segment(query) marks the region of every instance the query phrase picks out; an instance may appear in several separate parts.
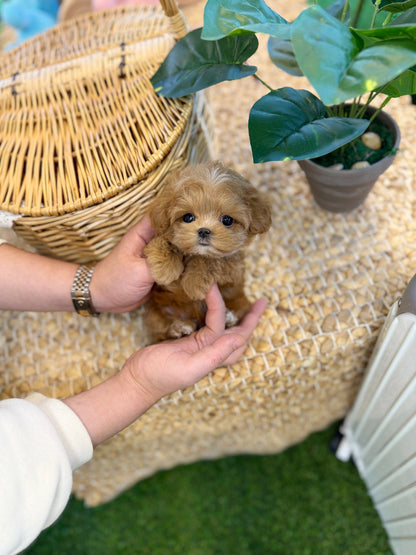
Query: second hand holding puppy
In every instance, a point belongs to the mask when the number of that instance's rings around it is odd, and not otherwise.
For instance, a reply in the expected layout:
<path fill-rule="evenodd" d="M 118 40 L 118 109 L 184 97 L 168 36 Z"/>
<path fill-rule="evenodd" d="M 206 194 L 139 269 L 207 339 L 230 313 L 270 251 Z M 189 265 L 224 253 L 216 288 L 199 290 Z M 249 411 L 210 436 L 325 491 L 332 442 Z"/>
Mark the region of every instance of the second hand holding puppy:
<path fill-rule="evenodd" d="M 271 224 L 270 209 L 264 198 L 242 176 L 218 162 L 212 162 L 204 165 L 190 166 L 172 175 L 161 194 L 157 196 L 150 208 L 149 215 L 156 236 L 149 242 L 144 251 L 156 283 L 152 290 L 147 319 L 153 341 L 179 337 L 190 334 L 204 325 L 206 312 L 205 296 L 214 282 L 218 284 L 227 308 L 227 326 L 235 325 L 248 311 L 251 305 L 244 293 L 244 248 L 256 234 L 266 232 Z"/>

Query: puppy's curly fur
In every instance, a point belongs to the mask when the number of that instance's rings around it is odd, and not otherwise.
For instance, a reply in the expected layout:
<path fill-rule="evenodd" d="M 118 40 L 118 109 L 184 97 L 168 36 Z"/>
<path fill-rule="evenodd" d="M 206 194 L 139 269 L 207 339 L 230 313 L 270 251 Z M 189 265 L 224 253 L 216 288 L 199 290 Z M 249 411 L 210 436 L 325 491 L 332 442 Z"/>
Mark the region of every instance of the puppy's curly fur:
<path fill-rule="evenodd" d="M 172 174 L 163 190 L 152 203 L 149 212 L 151 222 L 155 235 L 145 248 L 144 253 L 147 258 L 155 283 L 147 306 L 148 314 L 146 320 L 154 342 L 169 338 L 177 338 L 191 333 L 204 324 L 206 311 L 205 297 L 210 287 L 214 282 L 218 284 L 227 308 L 227 325 L 233 325 L 245 315 L 251 305 L 244 294 L 244 248 L 256 234 L 267 232 L 271 224 L 270 209 L 266 201 L 253 186 L 239 174 L 224 166 L 219 160 L 203 165 L 190 166 Z"/>

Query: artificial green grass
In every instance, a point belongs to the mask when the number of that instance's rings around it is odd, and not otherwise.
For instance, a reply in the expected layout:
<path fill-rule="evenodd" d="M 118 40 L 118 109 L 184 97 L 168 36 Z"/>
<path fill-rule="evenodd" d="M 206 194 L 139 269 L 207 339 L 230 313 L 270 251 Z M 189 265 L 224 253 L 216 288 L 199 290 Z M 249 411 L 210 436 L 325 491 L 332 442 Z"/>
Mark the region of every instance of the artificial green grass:
<path fill-rule="evenodd" d="M 352 464 L 339 462 L 329 450 L 329 444 L 336 431 L 336 425 L 327 430 L 314 434 L 302 443 L 274 456 L 236 456 L 214 461 L 201 462 L 164 471 L 140 483 L 108 504 L 94 509 L 86 509 L 81 502 L 72 499 L 58 522 L 42 533 L 34 545 L 24 553 L 36 555 L 232 555 L 326 555 L 372 555 L 391 554 L 385 531 L 356 469 Z"/>

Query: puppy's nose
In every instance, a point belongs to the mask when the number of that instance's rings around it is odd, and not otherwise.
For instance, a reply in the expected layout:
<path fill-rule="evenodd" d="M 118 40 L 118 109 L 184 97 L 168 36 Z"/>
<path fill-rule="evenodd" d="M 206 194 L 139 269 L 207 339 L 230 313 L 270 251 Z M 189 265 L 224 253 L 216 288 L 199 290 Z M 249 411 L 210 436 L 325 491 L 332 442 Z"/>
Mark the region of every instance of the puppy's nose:
<path fill-rule="evenodd" d="M 211 230 L 207 228 L 201 228 L 199 229 L 198 230 L 198 236 L 202 239 L 206 239 L 210 236 L 211 232 Z"/>

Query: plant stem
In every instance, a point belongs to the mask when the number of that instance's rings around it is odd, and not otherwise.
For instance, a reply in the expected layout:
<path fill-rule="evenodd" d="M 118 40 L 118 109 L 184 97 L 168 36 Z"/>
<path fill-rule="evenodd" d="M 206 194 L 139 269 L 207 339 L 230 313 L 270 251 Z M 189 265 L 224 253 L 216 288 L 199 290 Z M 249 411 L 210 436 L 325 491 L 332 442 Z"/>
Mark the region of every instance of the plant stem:
<path fill-rule="evenodd" d="M 333 117 L 337 115 L 337 110 L 334 108 L 336 107 L 326 106 L 326 108 L 328 116 Z"/>
<path fill-rule="evenodd" d="M 344 22 L 347 14 L 347 12 L 349 5 L 349 0 L 346 0 L 344 5 L 341 17 L 341 22 Z"/>
<path fill-rule="evenodd" d="M 359 17 L 361 14 L 363 4 L 364 0 L 360 0 L 354 15 L 354 17 L 351 23 L 351 27 L 355 27 L 357 24 L 358 23 Z"/>
<path fill-rule="evenodd" d="M 373 16 L 371 23 L 370 28 L 373 29 L 375 25 L 376 16 L 377 16 L 379 11 L 379 7 L 381 0 L 377 0 L 375 3 L 374 11 Z"/>
<path fill-rule="evenodd" d="M 391 99 L 393 97 L 387 96 L 380 106 L 374 113 L 371 117 L 369 121 L 372 122 L 378 115 Z"/>
<path fill-rule="evenodd" d="M 256 74 L 253 74 L 253 78 L 254 77 L 260 82 L 267 88 L 271 91 L 275 90 L 271 87 Z"/>
<path fill-rule="evenodd" d="M 387 16 L 382 25 L 383 27 L 388 25 L 393 15 L 392 11 L 391 13 L 390 11 Z"/>

